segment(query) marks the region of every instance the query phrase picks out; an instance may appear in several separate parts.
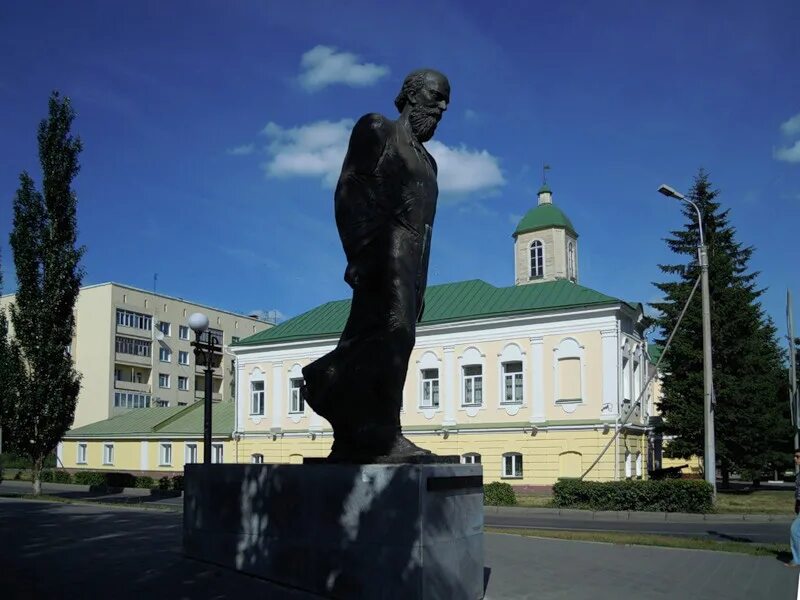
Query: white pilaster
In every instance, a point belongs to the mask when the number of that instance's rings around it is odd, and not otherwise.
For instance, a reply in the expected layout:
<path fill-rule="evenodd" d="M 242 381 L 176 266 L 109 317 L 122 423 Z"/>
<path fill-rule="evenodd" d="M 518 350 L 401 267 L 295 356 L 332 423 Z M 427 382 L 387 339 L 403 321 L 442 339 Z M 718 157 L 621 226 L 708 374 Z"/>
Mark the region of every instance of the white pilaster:
<path fill-rule="evenodd" d="M 454 346 L 445 346 L 443 349 L 444 358 L 443 362 L 444 372 L 442 380 L 442 390 L 444 397 L 444 415 L 443 426 L 452 426 L 456 424 L 456 396 L 455 392 L 457 388 L 455 368 Z"/>
<path fill-rule="evenodd" d="M 602 354 L 602 393 L 601 410 L 600 417 L 606 419 L 615 419 L 618 415 L 618 404 L 619 400 L 618 387 L 619 380 L 618 349 L 618 333 L 616 329 L 609 329 L 605 330 L 601 330 Z"/>
<path fill-rule="evenodd" d="M 148 470 L 148 457 L 149 453 L 148 449 L 149 441 L 140 441 L 140 470 L 144 471 Z"/>
<path fill-rule="evenodd" d="M 243 432 L 247 424 L 247 416 L 250 386 L 249 379 L 245 377 L 244 368 L 242 364 L 237 362 L 236 402 L 235 413 L 237 417 L 236 431 Z"/>
<path fill-rule="evenodd" d="M 273 362 L 273 385 L 271 402 L 272 410 L 272 415 L 271 428 L 274 430 L 281 428 L 283 413 L 283 401 L 285 396 L 283 382 L 283 361 Z"/>
<path fill-rule="evenodd" d="M 531 347 L 531 358 L 529 367 L 529 375 L 531 382 L 531 398 L 532 396 L 530 423 L 542 423 L 546 420 L 545 416 L 544 397 L 544 384 L 543 377 L 545 370 L 544 371 L 543 336 L 530 337 Z"/>

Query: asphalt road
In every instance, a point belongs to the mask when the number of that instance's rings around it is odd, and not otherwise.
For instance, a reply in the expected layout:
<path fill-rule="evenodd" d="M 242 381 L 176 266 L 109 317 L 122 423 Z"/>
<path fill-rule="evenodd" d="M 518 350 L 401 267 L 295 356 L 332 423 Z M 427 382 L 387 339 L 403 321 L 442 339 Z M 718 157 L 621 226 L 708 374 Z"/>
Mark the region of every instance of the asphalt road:
<path fill-rule="evenodd" d="M 317 597 L 183 557 L 181 550 L 181 517 L 179 513 L 83 504 L 65 504 L 0 498 L 0 596 L 5 600 L 112 598 L 121 600 L 146 597 L 155 598 L 194 599 L 255 597 L 279 600 L 310 600 Z M 725 553 L 587 543 L 489 534 L 485 535 L 487 587 L 486 600 L 565 599 L 575 600 L 605 598 L 646 600 L 662 598 L 748 600 L 754 599 L 787 600 L 796 598 L 799 571 L 785 568 L 775 557 L 754 557 Z"/>

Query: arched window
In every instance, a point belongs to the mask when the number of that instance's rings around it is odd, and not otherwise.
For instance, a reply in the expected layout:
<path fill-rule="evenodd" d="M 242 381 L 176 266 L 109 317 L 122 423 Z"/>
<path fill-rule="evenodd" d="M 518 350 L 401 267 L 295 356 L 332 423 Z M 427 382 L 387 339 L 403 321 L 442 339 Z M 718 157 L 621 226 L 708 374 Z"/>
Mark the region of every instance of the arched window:
<path fill-rule="evenodd" d="M 574 281 L 576 278 L 575 249 L 572 241 L 568 242 L 568 278 Z"/>
<path fill-rule="evenodd" d="M 530 246 L 530 278 L 540 278 L 544 277 L 544 248 L 542 242 L 539 240 L 534 240 Z"/>
<path fill-rule="evenodd" d="M 631 453 L 626 450 L 625 455 L 625 478 L 631 478 L 633 474 L 633 457 Z"/>
<path fill-rule="evenodd" d="M 263 454 L 256 453 L 251 455 L 251 463 L 256 464 L 263 464 L 264 460 L 264 458 Z"/>
<path fill-rule="evenodd" d="M 504 453 L 502 457 L 502 478 L 522 478 L 523 474 L 523 459 L 522 454 L 514 452 Z"/>
<path fill-rule="evenodd" d="M 481 464 L 481 454 L 473 452 L 469 452 L 461 455 L 461 464 Z"/>

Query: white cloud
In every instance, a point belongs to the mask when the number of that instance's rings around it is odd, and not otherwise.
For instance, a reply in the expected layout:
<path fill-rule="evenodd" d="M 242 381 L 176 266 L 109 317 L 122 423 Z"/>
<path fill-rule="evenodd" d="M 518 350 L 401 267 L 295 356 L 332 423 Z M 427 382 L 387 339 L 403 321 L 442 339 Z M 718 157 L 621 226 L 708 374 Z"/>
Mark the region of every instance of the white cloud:
<path fill-rule="evenodd" d="M 798 113 L 780 125 L 780 128 L 783 134 L 787 136 L 792 136 L 800 134 L 800 113 Z"/>
<path fill-rule="evenodd" d="M 438 141 L 434 140 L 427 143 L 426 147 L 436 160 L 438 165 L 438 182 L 440 191 L 446 194 L 463 195 L 480 192 L 490 192 L 505 184 L 505 180 L 499 167 L 498 159 L 485 150 L 471 150 L 464 146 L 456 147 L 450 147 Z"/>
<path fill-rule="evenodd" d="M 775 149 L 773 153 L 775 159 L 786 162 L 793 163 L 800 163 L 800 139 L 793 146 Z"/>
<path fill-rule="evenodd" d="M 478 113 L 475 111 L 471 109 L 466 109 L 464 112 L 464 116 L 466 120 L 470 121 L 475 120 L 478 118 Z"/>
<path fill-rule="evenodd" d="M 227 154 L 237 156 L 248 155 L 253 153 L 255 149 L 255 145 L 251 143 L 252 144 L 247 144 L 238 146 L 227 150 Z"/>
<path fill-rule="evenodd" d="M 262 166 L 269 177 L 309 177 L 320 178 L 326 187 L 333 187 L 338 179 L 354 122 L 348 118 L 337 121 L 319 121 L 293 128 L 284 128 L 271 122 L 262 131 L 270 140 L 267 149 L 271 159 Z M 439 190 L 444 194 L 463 196 L 474 193 L 490 192 L 506 183 L 499 166 L 498 159 L 485 150 L 472 150 L 464 146 L 451 147 L 433 139 L 425 145 L 437 161 Z"/>
<path fill-rule="evenodd" d="M 303 54 L 301 61 L 302 72 L 298 77 L 300 84 L 308 91 L 313 92 L 335 84 L 342 84 L 354 87 L 365 87 L 375 83 L 390 72 L 388 67 L 371 63 L 359 63 L 359 56 L 348 52 L 339 52 L 333 47 L 319 45 Z"/>

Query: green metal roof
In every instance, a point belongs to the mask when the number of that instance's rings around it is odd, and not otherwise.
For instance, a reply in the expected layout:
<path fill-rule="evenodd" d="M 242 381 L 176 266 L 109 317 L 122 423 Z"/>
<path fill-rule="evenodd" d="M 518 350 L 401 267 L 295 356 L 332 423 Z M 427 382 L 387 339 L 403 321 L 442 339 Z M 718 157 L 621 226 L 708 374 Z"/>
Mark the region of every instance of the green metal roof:
<path fill-rule="evenodd" d="M 553 204 L 549 203 L 545 203 L 537 206 L 526 213 L 519 223 L 513 235 L 515 237 L 523 233 L 556 227 L 565 229 L 577 238 L 578 236 L 571 222 L 561 210 Z"/>
<path fill-rule="evenodd" d="M 101 421 L 89 424 L 69 431 L 65 434 L 65 438 L 112 437 L 145 437 L 155 435 L 203 435 L 203 402 L 197 402 L 185 407 L 157 407 L 138 409 Z M 234 428 L 235 406 L 233 402 L 213 403 L 212 412 L 212 435 L 217 436 L 230 436 Z"/>
<path fill-rule="evenodd" d="M 428 287 L 425 298 L 425 311 L 421 325 L 473 320 L 481 318 L 507 316 L 575 307 L 625 303 L 620 300 L 565 280 L 499 288 L 480 280 L 469 280 Z M 344 327 L 350 311 L 350 300 L 341 300 L 327 303 L 282 323 L 237 342 L 234 346 L 249 346 L 281 342 L 334 337 L 339 337 Z"/>

